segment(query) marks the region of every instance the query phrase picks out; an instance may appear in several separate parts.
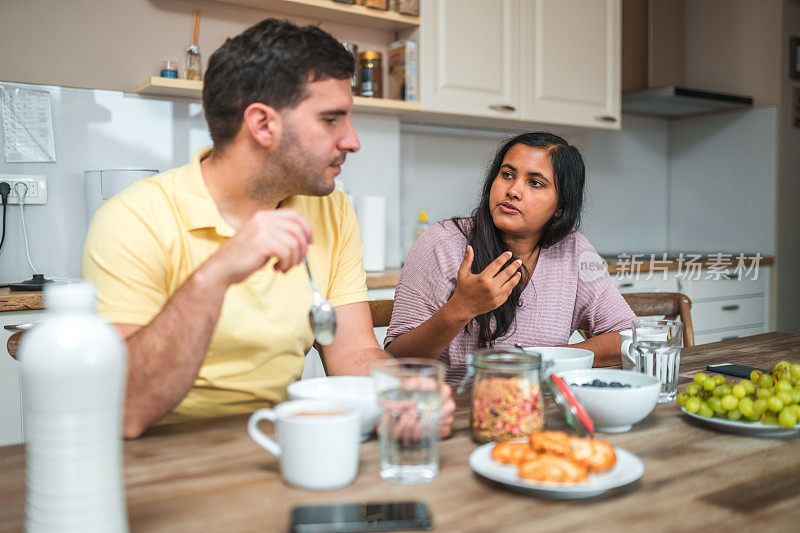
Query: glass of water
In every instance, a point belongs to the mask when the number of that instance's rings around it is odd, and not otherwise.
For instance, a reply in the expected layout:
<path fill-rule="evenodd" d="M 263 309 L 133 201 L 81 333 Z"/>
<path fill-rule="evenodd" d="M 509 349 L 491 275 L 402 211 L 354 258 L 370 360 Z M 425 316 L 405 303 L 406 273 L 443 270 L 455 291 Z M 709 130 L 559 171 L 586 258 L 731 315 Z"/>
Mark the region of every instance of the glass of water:
<path fill-rule="evenodd" d="M 661 389 L 658 402 L 665 403 L 673 401 L 676 397 L 682 338 L 682 332 L 683 324 L 676 321 L 652 319 L 634 319 L 632 328 L 633 348 L 632 352 L 635 357 L 635 370 L 654 377 L 661 381 Z"/>
<path fill-rule="evenodd" d="M 381 450 L 380 477 L 394 483 L 412 485 L 430 482 L 439 474 L 438 440 L 442 401 L 440 390 L 444 377 L 444 367 L 441 363 L 427 359 L 401 358 L 378 362 L 372 367 L 373 386 L 378 399 L 379 410 L 378 431 Z"/>

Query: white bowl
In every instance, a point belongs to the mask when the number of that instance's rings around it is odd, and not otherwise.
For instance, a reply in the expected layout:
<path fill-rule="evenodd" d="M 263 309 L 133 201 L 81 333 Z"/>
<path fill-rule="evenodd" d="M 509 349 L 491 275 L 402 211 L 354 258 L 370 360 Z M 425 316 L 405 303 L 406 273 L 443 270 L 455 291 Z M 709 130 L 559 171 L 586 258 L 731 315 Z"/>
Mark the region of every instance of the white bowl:
<path fill-rule="evenodd" d="M 657 403 L 661 386 L 660 381 L 653 377 L 633 371 L 610 369 L 587 369 L 562 372 L 558 374 L 569 386 L 571 391 L 586 410 L 591 418 L 597 431 L 608 433 L 621 433 L 629 430 L 631 426 L 647 417 Z M 615 382 L 632 385 L 630 388 L 606 387 L 582 387 L 581 384 L 590 383 L 597 378 L 606 383 Z"/>
<path fill-rule="evenodd" d="M 594 355 L 592 351 L 584 349 L 568 347 L 523 347 L 527 351 L 534 351 L 540 353 L 544 361 L 552 361 L 552 366 L 542 375 L 543 380 L 548 378 L 550 374 L 560 374 L 561 372 L 578 369 L 590 369 L 593 363 Z"/>
<path fill-rule="evenodd" d="M 363 376 L 335 376 L 300 380 L 292 383 L 286 388 L 290 399 L 309 399 L 339 401 L 352 404 L 360 410 L 361 416 L 361 427 L 362 439 L 366 439 L 374 428 L 378 415 L 378 409 L 377 398 L 373 390 L 372 378 Z"/>

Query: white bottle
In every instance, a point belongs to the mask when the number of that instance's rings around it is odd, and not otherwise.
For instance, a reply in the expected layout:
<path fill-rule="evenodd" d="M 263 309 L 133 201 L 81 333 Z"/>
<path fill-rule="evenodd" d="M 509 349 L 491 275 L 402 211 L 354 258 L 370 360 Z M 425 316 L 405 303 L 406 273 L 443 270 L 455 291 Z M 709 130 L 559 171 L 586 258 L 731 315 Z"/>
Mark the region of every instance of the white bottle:
<path fill-rule="evenodd" d="M 27 433 L 26 456 L 27 491 L 26 508 L 26 531 L 124 532 L 128 530 L 122 470 L 122 416 L 127 357 L 124 343 L 117 331 L 95 313 L 95 290 L 93 284 L 82 282 L 68 285 L 47 286 L 45 292 L 46 320 L 23 336 L 20 348 L 23 396 Z"/>

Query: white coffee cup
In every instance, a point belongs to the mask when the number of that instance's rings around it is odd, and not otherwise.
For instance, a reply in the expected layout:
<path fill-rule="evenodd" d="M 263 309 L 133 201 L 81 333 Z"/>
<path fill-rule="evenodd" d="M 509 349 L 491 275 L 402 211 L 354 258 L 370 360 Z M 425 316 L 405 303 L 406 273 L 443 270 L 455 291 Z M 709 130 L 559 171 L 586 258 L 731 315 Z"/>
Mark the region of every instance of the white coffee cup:
<path fill-rule="evenodd" d="M 626 370 L 634 370 L 636 366 L 636 352 L 633 346 L 633 329 L 620 330 L 622 366 Z M 666 340 L 667 336 L 666 332 L 655 329 L 648 330 L 647 327 L 639 330 L 640 339 L 657 341 L 660 340 Z"/>
<path fill-rule="evenodd" d="M 314 490 L 328 490 L 344 487 L 353 482 L 358 472 L 360 444 L 360 413 L 357 407 L 346 403 L 324 402 L 313 400 L 293 400 L 282 403 L 271 409 L 261 409 L 253 413 L 248 422 L 248 431 L 255 442 L 280 459 L 281 474 L 286 482 L 297 487 Z M 260 420 L 271 420 L 275 426 L 275 440 L 265 435 L 257 426 Z"/>
<path fill-rule="evenodd" d="M 632 370 L 635 366 L 635 356 L 631 353 L 632 339 L 632 329 L 626 329 L 619 332 L 621 344 L 622 368 L 626 370 Z"/>

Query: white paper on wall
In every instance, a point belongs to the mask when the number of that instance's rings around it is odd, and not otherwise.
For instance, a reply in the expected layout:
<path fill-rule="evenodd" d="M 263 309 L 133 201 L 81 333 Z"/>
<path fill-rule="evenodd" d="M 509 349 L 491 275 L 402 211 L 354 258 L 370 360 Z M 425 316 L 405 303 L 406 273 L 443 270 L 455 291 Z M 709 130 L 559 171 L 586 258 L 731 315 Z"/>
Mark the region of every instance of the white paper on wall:
<path fill-rule="evenodd" d="M 55 152 L 50 92 L 42 90 L 34 90 L 0 84 L 0 96 L 4 134 L 4 150 L 6 162 L 56 162 Z"/>

